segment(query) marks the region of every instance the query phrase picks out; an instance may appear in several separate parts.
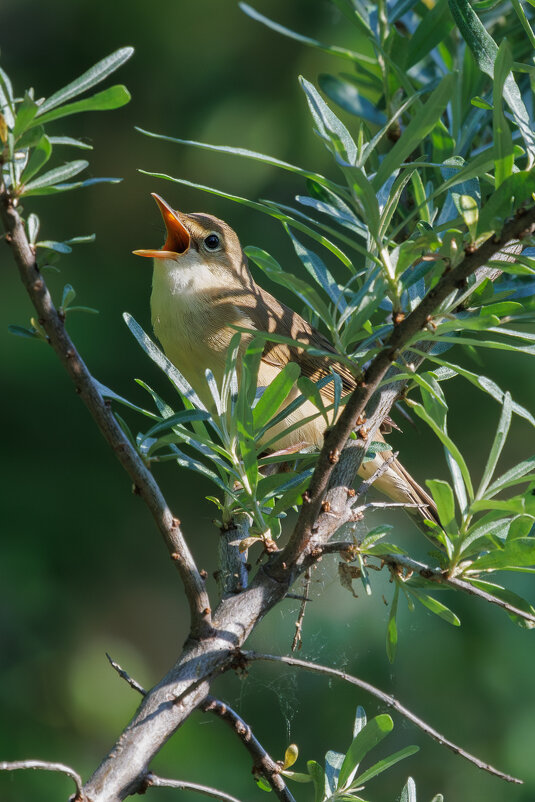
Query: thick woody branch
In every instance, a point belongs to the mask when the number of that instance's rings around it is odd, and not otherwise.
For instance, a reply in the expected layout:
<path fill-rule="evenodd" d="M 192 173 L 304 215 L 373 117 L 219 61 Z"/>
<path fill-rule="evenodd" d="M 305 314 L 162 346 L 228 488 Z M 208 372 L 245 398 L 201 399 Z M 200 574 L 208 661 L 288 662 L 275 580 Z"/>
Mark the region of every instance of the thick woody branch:
<path fill-rule="evenodd" d="M 198 706 L 202 711 L 212 713 L 224 720 L 239 738 L 252 756 L 254 772 L 263 776 L 272 788 L 277 798 L 283 802 L 295 802 L 294 798 L 288 789 L 280 773 L 281 767 L 269 755 L 254 735 L 249 725 L 227 704 L 210 695 Z"/>
<path fill-rule="evenodd" d="M 335 677 L 360 688 L 381 701 L 385 705 L 399 713 L 441 745 L 445 746 L 456 754 L 472 763 L 481 769 L 511 783 L 522 784 L 522 780 L 502 772 L 469 753 L 446 738 L 440 733 L 414 714 L 391 695 L 385 693 L 369 683 L 354 676 L 330 667 L 291 657 L 258 653 L 253 651 L 243 651 L 240 657 L 245 661 L 255 661 L 260 660 L 286 664 L 331 677 Z"/>
<path fill-rule="evenodd" d="M 86 365 L 78 353 L 65 328 L 64 319 L 55 307 L 26 235 L 23 222 L 5 186 L 0 183 L 0 214 L 6 233 L 6 240 L 12 250 L 23 283 L 51 345 L 74 383 L 76 392 L 87 407 L 105 439 L 132 480 L 137 494 L 142 497 L 153 517 L 182 579 L 190 608 L 192 637 L 198 637 L 210 630 L 210 601 L 202 579 L 180 529 L 180 522 L 171 512 L 153 476 L 124 434 Z"/>
<path fill-rule="evenodd" d="M 500 237 L 491 237 L 474 251 L 467 252 L 462 261 L 454 268 L 447 271 L 410 314 L 394 328 L 384 347 L 367 368 L 361 381 L 352 394 L 339 419 L 326 438 L 308 489 L 307 500 L 302 506 L 296 525 L 287 545 L 274 562 L 272 570 L 280 574 L 304 558 L 304 554 L 312 545 L 322 504 L 334 480 L 341 481 L 335 473 L 338 457 L 381 382 L 402 351 L 426 325 L 430 317 L 439 310 L 440 305 L 455 291 L 462 286 L 468 277 L 487 264 L 513 240 L 521 240 L 535 232 L 535 206 L 516 216 L 504 226 Z M 365 450 L 365 443 L 356 446 L 357 456 L 354 477 Z M 385 416 L 389 407 L 383 411 Z"/>

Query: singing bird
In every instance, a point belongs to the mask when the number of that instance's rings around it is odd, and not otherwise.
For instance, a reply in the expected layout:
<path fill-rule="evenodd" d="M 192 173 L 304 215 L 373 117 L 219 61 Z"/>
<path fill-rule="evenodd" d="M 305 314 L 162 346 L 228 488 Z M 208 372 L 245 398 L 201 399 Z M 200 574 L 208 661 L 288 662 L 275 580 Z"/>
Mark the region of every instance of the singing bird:
<path fill-rule="evenodd" d="M 237 326 L 253 331 L 275 333 L 332 353 L 332 358 L 312 355 L 305 349 L 267 341 L 263 352 L 258 375 L 258 388 L 266 388 L 289 360 L 298 363 L 302 374 L 315 382 L 331 373 L 331 366 L 341 377 L 344 394 L 350 393 L 356 386 L 355 378 L 349 369 L 337 360 L 335 351 L 326 338 L 299 315 L 255 283 L 237 235 L 227 223 L 209 214 L 199 213 L 186 214 L 175 210 L 159 195 L 152 193 L 164 220 L 167 236 L 163 248 L 135 250 L 134 254 L 153 258 L 154 266 L 151 303 L 153 329 L 167 356 L 185 377 L 208 409 L 214 404 L 205 379 L 205 369 L 210 368 L 219 384 L 223 376 L 228 346 Z M 375 482 L 376 487 L 393 501 L 418 506 L 407 509 L 409 513 L 437 520 L 435 504 L 425 490 L 418 485 L 396 458 Z M 305 446 L 322 448 L 326 420 L 308 400 L 279 425 L 280 438 L 276 448 L 290 450 Z M 361 466 L 359 476 L 369 478 L 384 461 L 393 455 L 388 451 L 382 451 Z M 326 406 L 334 402 L 333 382 L 329 382 L 320 391 Z M 315 419 L 284 435 L 287 426 L 315 414 Z M 243 335 L 241 347 L 245 349 L 253 335 Z M 299 393 L 296 388 L 284 403 L 289 404 Z M 278 430 L 274 428 L 267 433 L 270 439 Z"/>

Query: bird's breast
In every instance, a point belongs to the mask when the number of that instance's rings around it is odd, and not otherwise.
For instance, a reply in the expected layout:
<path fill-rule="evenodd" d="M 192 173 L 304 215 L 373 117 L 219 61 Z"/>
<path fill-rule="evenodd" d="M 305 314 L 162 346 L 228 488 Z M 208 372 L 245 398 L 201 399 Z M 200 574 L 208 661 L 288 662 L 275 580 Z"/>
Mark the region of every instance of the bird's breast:
<path fill-rule="evenodd" d="M 222 380 L 228 347 L 235 330 L 233 326 L 238 325 L 251 328 L 252 324 L 249 318 L 235 303 L 236 291 L 215 281 L 213 276 L 206 267 L 199 265 L 190 268 L 187 264 L 169 268 L 166 263 L 159 265 L 156 261 L 151 299 L 151 311 L 153 328 L 167 356 L 186 378 L 203 400 L 206 398 L 207 388 L 205 377 L 205 370 L 210 368 L 219 384 Z"/>

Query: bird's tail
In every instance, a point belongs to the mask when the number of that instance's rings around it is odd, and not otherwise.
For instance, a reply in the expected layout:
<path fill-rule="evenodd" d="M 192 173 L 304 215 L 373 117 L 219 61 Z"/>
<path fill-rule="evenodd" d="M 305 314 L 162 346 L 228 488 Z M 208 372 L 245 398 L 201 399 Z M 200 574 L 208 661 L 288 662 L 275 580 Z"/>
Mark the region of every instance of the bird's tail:
<path fill-rule="evenodd" d="M 431 496 L 413 478 L 400 462 L 392 456 L 391 452 L 384 451 L 377 454 L 375 459 L 364 463 L 359 471 L 359 475 L 365 479 L 370 478 L 383 461 L 387 460 L 389 464 L 387 468 L 374 482 L 373 486 L 393 501 L 415 506 L 407 506 L 406 511 L 425 535 L 430 536 L 432 531 L 423 523 L 427 519 L 440 526 L 437 508 Z"/>

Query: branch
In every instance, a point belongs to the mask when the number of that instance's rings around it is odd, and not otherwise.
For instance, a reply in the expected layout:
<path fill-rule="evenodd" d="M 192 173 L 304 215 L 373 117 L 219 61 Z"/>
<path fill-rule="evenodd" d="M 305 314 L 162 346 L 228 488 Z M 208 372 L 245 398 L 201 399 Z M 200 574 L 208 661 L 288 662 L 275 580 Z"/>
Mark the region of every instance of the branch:
<path fill-rule="evenodd" d="M 452 292 L 463 286 L 467 278 L 485 265 L 512 240 L 520 240 L 535 232 L 535 206 L 526 211 L 522 210 L 505 225 L 499 237 L 491 237 L 475 250 L 467 253 L 461 262 L 454 268 L 444 272 L 442 277 L 408 316 L 395 326 L 383 349 L 371 362 L 350 398 L 335 426 L 328 432 L 308 489 L 307 500 L 302 505 L 296 525 L 287 545 L 275 558 L 271 570 L 281 573 L 302 559 L 304 553 L 311 544 L 322 505 L 332 480 L 338 457 L 375 392 L 400 353 L 418 332 L 423 330 L 429 319 Z M 365 445 L 360 440 L 349 444 L 353 448 L 360 443 L 360 452 L 364 453 Z M 383 417 L 389 411 L 389 407 L 382 413 Z M 355 472 L 361 462 L 357 461 Z"/>
<path fill-rule="evenodd" d="M 407 569 L 412 573 L 417 573 L 424 579 L 437 584 L 447 585 L 455 589 L 469 594 L 500 607 L 510 614 L 515 615 L 535 625 L 535 615 L 519 608 L 482 589 L 477 588 L 468 581 L 449 574 L 441 568 L 433 568 L 425 564 L 403 555 L 395 555 L 388 552 L 382 553 L 376 552 L 367 556 L 379 559 L 385 564 L 396 570 L 400 569 Z M 322 555 L 343 552 L 356 555 L 359 551 L 359 547 L 349 541 L 332 541 L 318 549 Z"/>
<path fill-rule="evenodd" d="M 41 770 L 59 772 L 68 776 L 74 781 L 76 788 L 76 795 L 72 798 L 72 802 L 76 802 L 83 799 L 82 790 L 82 780 L 79 774 L 68 766 L 62 763 L 50 762 L 32 759 L 28 760 L 9 762 L 0 762 L 0 771 L 9 771 L 25 769 Z"/>
<path fill-rule="evenodd" d="M 421 575 L 425 579 L 440 584 L 444 584 L 479 598 L 489 603 L 497 605 L 509 613 L 518 616 L 535 625 L 535 615 L 520 609 L 486 591 L 473 586 L 470 582 L 448 574 L 438 567 L 434 569 L 422 563 L 402 555 L 382 554 L 378 553 L 373 555 L 394 568 L 406 568 Z"/>
<path fill-rule="evenodd" d="M 77 351 L 65 328 L 63 316 L 58 313 L 40 271 L 33 251 L 28 241 L 23 222 L 5 185 L 0 182 L 0 214 L 6 233 L 6 241 L 11 247 L 21 278 L 50 343 L 75 385 L 75 389 L 88 409 L 104 437 L 134 483 L 135 492 L 143 498 L 155 521 L 182 579 L 190 608 L 192 637 L 197 637 L 209 632 L 211 627 L 210 602 L 204 583 L 181 531 L 179 521 L 171 512 L 154 478 L 123 432 L 87 367 Z"/>
<path fill-rule="evenodd" d="M 414 714 L 392 696 L 359 678 L 336 669 L 292 657 L 264 654 L 251 651 L 242 651 L 240 657 L 247 661 L 262 660 L 286 664 L 329 676 L 334 676 L 362 689 L 378 699 L 383 703 L 405 717 L 441 745 L 445 746 L 458 755 L 472 763 L 481 769 L 506 781 L 517 784 L 523 784 L 523 781 L 500 771 L 467 752 L 457 745 L 446 738 L 440 733 Z"/>
<path fill-rule="evenodd" d="M 294 798 L 288 789 L 280 773 L 281 766 L 274 761 L 255 737 L 249 725 L 229 706 L 209 694 L 198 707 L 203 711 L 212 713 L 226 721 L 238 736 L 253 758 L 254 771 L 263 775 L 273 790 L 277 798 L 283 802 L 295 802 Z"/>
<path fill-rule="evenodd" d="M 130 687 L 135 690 L 141 695 L 146 696 L 147 692 L 138 682 L 128 675 L 128 674 L 117 662 L 112 659 L 110 655 L 106 651 L 106 656 L 112 667 L 118 674 L 121 678 L 125 680 Z"/>
<path fill-rule="evenodd" d="M 183 790 L 188 790 L 204 794 L 206 796 L 225 802 L 241 802 L 237 798 L 211 787 L 206 786 L 195 783 L 177 780 L 162 778 L 152 773 L 148 773 L 145 778 L 145 790 L 149 787 L 168 787 Z"/>

